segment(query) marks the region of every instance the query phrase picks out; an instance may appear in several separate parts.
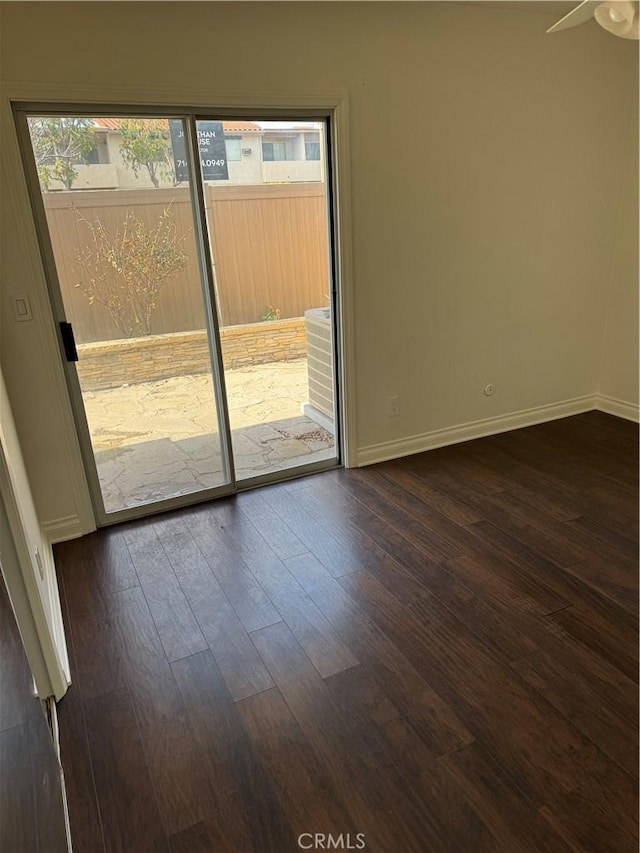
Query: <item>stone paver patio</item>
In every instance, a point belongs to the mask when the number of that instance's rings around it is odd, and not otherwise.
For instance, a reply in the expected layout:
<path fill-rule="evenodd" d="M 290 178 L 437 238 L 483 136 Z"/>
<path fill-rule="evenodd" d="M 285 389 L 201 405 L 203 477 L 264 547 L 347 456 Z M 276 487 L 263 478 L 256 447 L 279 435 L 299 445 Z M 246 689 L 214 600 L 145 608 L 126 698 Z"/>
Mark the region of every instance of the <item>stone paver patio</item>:
<path fill-rule="evenodd" d="M 217 486 L 224 482 L 212 381 L 209 375 L 184 376 L 96 391 L 85 391 L 83 395 L 106 511 L 113 511 Z M 308 398 L 306 359 L 262 364 L 226 372 L 227 393 L 237 477 L 242 479 L 335 457 L 334 437 L 308 417 L 301 415 L 301 406 Z"/>

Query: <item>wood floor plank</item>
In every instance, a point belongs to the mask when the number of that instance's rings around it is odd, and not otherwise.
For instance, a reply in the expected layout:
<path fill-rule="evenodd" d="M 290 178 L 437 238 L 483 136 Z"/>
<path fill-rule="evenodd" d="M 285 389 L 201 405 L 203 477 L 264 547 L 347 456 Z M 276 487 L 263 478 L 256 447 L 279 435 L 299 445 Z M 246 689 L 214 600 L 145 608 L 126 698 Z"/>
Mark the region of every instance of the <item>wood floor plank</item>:
<path fill-rule="evenodd" d="M 466 483 L 471 490 L 480 494 L 491 494 L 504 490 L 508 484 L 503 472 L 492 470 L 485 465 L 480 454 L 472 453 L 466 454 L 464 449 L 472 443 L 464 443 L 456 447 L 454 452 L 448 447 L 440 448 L 430 452 L 407 457 L 405 463 L 411 470 L 415 470 L 424 478 L 436 484 L 440 483 L 448 494 L 451 482 Z"/>
<path fill-rule="evenodd" d="M 401 460 L 406 464 L 400 464 L 396 462 L 380 464 L 377 468 L 378 473 L 402 487 L 408 495 L 417 496 L 421 501 L 423 506 L 443 515 L 454 524 L 464 525 L 481 520 L 481 516 L 449 493 L 435 487 L 429 481 L 428 477 L 421 477 L 411 469 L 410 460 Z"/>
<path fill-rule="evenodd" d="M 104 830 L 106 852 L 130 853 L 134 850 L 147 851 L 169 851 L 163 828 L 163 824 L 150 777 L 133 709 L 127 689 L 122 688 L 85 703 L 89 743 Z"/>
<path fill-rule="evenodd" d="M 600 519 L 604 519 L 604 523 L 610 526 L 615 523 L 623 528 L 618 531 L 637 541 L 639 533 L 638 526 L 638 495 L 634 495 L 632 499 L 609 489 L 604 489 L 599 485 L 588 490 L 585 497 L 584 511 L 578 514 L 588 514 Z M 615 525 L 613 529 L 617 529 Z"/>
<path fill-rule="evenodd" d="M 296 498 L 294 494 L 289 493 L 281 486 L 275 486 L 265 490 L 265 498 L 278 514 L 294 531 L 310 552 L 314 554 L 327 568 L 334 577 L 356 570 L 362 566 L 358 554 L 353 552 L 349 540 L 341 537 L 338 531 L 333 530 L 330 525 L 325 526 L 310 514 Z"/>
<path fill-rule="evenodd" d="M 600 486 L 607 489 L 616 488 L 623 490 L 630 496 L 635 491 L 632 487 L 614 476 L 610 476 L 604 466 L 588 467 L 584 464 L 584 459 L 577 458 L 570 445 L 565 442 L 555 444 L 544 439 L 537 431 L 528 428 L 503 434 L 503 444 L 509 451 L 538 469 L 553 481 L 559 482 L 570 495 L 572 488 L 585 491 L 595 486 Z"/>
<path fill-rule="evenodd" d="M 308 549 L 291 528 L 275 511 L 265 498 L 259 492 L 251 491 L 239 496 L 238 503 L 240 511 L 245 519 L 254 526 L 276 555 L 281 559 L 285 559 L 305 553 Z"/>
<path fill-rule="evenodd" d="M 40 700 L 34 693 L 33 677 L 3 575 L 0 573 L 0 739 L 0 850 L 20 853 L 49 850 L 53 853 L 66 853 L 68 847 L 60 766 L 52 735 Z"/>
<path fill-rule="evenodd" d="M 602 430 L 592 428 L 583 421 L 573 424 L 562 418 L 562 420 L 541 424 L 536 433 L 536 439 L 541 442 L 545 442 L 562 452 L 564 457 L 581 468 L 589 475 L 600 477 L 606 469 L 605 476 L 614 478 L 631 486 L 635 484 L 634 475 L 623 455 L 625 451 L 632 453 L 635 448 L 637 456 L 637 442 L 634 447 L 610 432 L 606 438 L 602 435 Z"/>
<path fill-rule="evenodd" d="M 199 548 L 247 632 L 281 621 L 281 617 L 239 554 L 225 528 L 214 525 L 209 517 L 203 514 L 198 514 L 188 519 L 188 527 Z"/>
<path fill-rule="evenodd" d="M 548 822 L 540 820 L 538 811 L 517 787 L 499 763 L 484 748 L 475 743 L 442 758 L 441 763 L 457 782 L 492 832 L 498 850 L 549 853 L 567 853 L 574 850 L 573 845 L 567 844 Z"/>
<path fill-rule="evenodd" d="M 495 569 L 495 562 L 489 561 L 482 561 L 476 556 L 464 555 L 455 559 L 444 561 L 443 565 L 453 576 L 459 578 L 464 585 L 486 600 L 504 605 L 509 608 L 514 616 L 524 610 L 532 612 L 535 608 L 535 602 L 522 594 L 521 588 L 515 579 L 501 576 Z"/>
<path fill-rule="evenodd" d="M 583 583 L 571 572 L 563 569 L 542 555 L 489 522 L 484 521 L 465 528 L 487 549 L 491 547 L 499 554 L 512 561 L 517 561 L 547 588 L 553 590 L 563 604 L 555 609 L 559 611 L 562 607 L 577 601 L 588 603 L 598 609 L 616 614 L 616 621 L 620 629 L 620 635 L 625 630 L 633 627 L 634 619 L 625 611 L 588 584 Z"/>
<path fill-rule="evenodd" d="M 544 614 L 555 611 L 571 602 L 552 589 L 544 580 L 533 576 L 531 572 L 523 571 L 514 555 L 504 549 L 499 552 L 477 533 L 486 522 L 482 522 L 459 528 L 458 540 L 465 554 L 471 556 L 478 564 L 490 567 L 491 572 L 500 576 L 517 586 L 520 592 L 519 598 L 526 603 L 528 607 L 537 609 Z M 393 526 L 380 517 L 365 513 L 362 513 L 350 520 L 350 524 L 373 541 L 394 559 L 410 570 L 414 567 L 423 565 L 430 557 L 430 553 L 405 537 L 403 529 Z M 430 562 L 446 564 L 446 558 L 442 557 Z"/>
<path fill-rule="evenodd" d="M 71 690 L 58 705 L 57 710 L 60 738 L 60 750 L 63 757 L 63 766 L 73 849 L 79 853 L 104 853 L 104 843 L 100 814 L 82 705 L 78 696 L 74 695 L 72 686 Z"/>
<path fill-rule="evenodd" d="M 164 824 L 168 834 L 174 833 L 203 819 L 208 815 L 213 789 L 188 721 L 187 712 L 176 684 L 145 598 L 140 588 L 132 588 L 113 595 L 114 601 L 115 643 L 123 650 L 126 678 L 145 756 Z"/>
<path fill-rule="evenodd" d="M 405 490 L 367 469 L 357 469 L 354 473 L 340 479 L 341 485 L 364 504 L 370 510 L 398 531 L 402 530 L 402 535 L 432 559 L 436 560 L 459 556 L 462 552 L 455 540 L 458 534 L 457 526 L 450 523 L 444 516 L 439 517 L 414 495 L 409 495 Z M 447 539 L 442 535 L 443 527 L 447 534 Z"/>
<path fill-rule="evenodd" d="M 613 551 L 616 555 L 617 560 L 622 563 L 632 571 L 638 567 L 638 546 L 637 542 L 608 528 L 599 522 L 585 515 L 564 524 L 579 536 L 584 543 L 584 547 L 602 558 L 607 559 Z"/>
<path fill-rule="evenodd" d="M 355 841 L 358 830 L 345 804 L 336 792 L 331 777 L 311 748 L 307 739 L 279 691 L 275 688 L 238 703 L 238 711 L 252 746 L 272 780 L 282 808 L 287 817 L 295 837 L 318 830 L 334 835 L 349 834 Z"/>
<path fill-rule="evenodd" d="M 479 498 L 461 487 L 456 487 L 454 493 L 477 512 L 478 517 L 477 522 L 487 521 L 536 551 L 559 566 L 567 566 L 584 559 L 589 556 L 589 552 L 577 538 L 573 540 L 567 538 L 566 526 L 535 506 L 508 490 Z"/>
<path fill-rule="evenodd" d="M 424 572 L 420 577 L 434 593 L 441 595 L 444 602 L 447 598 L 446 588 L 436 590 L 428 582 L 430 575 L 426 568 L 432 570 L 434 583 L 444 576 L 440 566 L 445 566 L 451 574 L 488 601 L 492 600 L 491 590 L 501 589 L 502 598 L 508 600 L 521 611 L 539 610 L 544 615 L 570 603 L 539 584 L 535 584 L 527 573 L 520 570 L 516 564 L 494 553 L 480 541 L 470 535 L 460 528 L 459 535 L 462 547 L 473 555 L 473 572 L 469 562 L 464 563 L 468 568 L 467 572 L 460 571 L 460 566 L 471 557 L 462 556 L 456 560 L 432 561 L 414 545 L 403 537 L 401 533 L 374 514 L 367 511 L 363 504 L 353 499 L 358 505 L 343 517 L 340 513 L 331 517 L 333 525 L 340 529 L 341 536 L 350 540 L 352 547 L 360 556 L 361 565 L 366 567 L 390 560 L 395 564 L 400 563 L 410 574 L 417 571 Z M 311 489 L 298 491 L 298 500 L 303 501 Z M 327 510 L 318 501 L 316 511 L 320 515 Z M 345 492 L 339 488 L 339 503 Z"/>
<path fill-rule="evenodd" d="M 305 592 L 285 563 L 270 552 L 265 542 L 261 552 L 254 551 L 245 554 L 244 558 L 263 588 L 322 677 L 327 677 L 357 664 L 357 658 L 338 636 L 329 622 L 314 602 Z"/>
<path fill-rule="evenodd" d="M 295 494 L 295 498 L 309 514 L 318 519 L 323 526 L 332 529 L 334 524 L 345 520 L 356 514 L 362 510 L 362 504 L 355 498 L 342 489 L 336 488 L 338 481 L 336 477 L 337 471 L 329 471 L 303 480 L 305 487 L 298 490 Z"/>
<path fill-rule="evenodd" d="M 123 662 L 118 650 L 112 642 L 114 627 L 110 617 L 109 596 L 104 593 L 97 579 L 99 574 L 93 555 L 93 549 L 79 539 L 57 545 L 56 558 L 67 595 L 69 633 L 73 649 L 75 668 L 73 675 L 75 685 L 85 700 L 109 692 L 124 685 Z"/>
<path fill-rule="evenodd" d="M 638 736 L 630 734 L 627 720 L 619 716 L 615 707 L 598 691 L 593 688 L 593 680 L 588 681 L 557 659 L 545 652 L 539 652 L 526 659 L 511 664 L 521 677 L 536 690 L 568 720 L 606 754 L 619 764 L 630 776 L 638 776 Z"/>
<path fill-rule="evenodd" d="M 473 737 L 459 718 L 430 685 L 428 679 L 423 678 L 400 651 L 345 591 L 345 590 L 312 555 L 289 559 L 286 563 L 301 584 L 364 664 L 370 675 L 392 700 L 435 755 L 443 755 L 472 741 Z"/>
<path fill-rule="evenodd" d="M 621 418 L 599 410 L 592 410 L 566 419 L 568 424 L 576 423 L 581 424 L 587 423 L 600 432 L 607 430 L 618 436 L 624 436 L 633 441 L 636 447 L 638 444 L 638 424 L 632 421 Z"/>
<path fill-rule="evenodd" d="M 179 532 L 166 534 L 160 530 L 160 540 L 203 634 L 215 658 L 233 698 L 238 700 L 272 687 L 273 682 L 246 631 L 188 529 L 184 526 Z"/>
<path fill-rule="evenodd" d="M 152 523 L 142 522 L 125 528 L 124 536 L 133 563 L 167 657 L 171 661 L 206 649 L 207 644 L 179 585 Z"/>
<path fill-rule="evenodd" d="M 406 851 L 424 850 L 426 828 L 416 813 L 414 804 L 406 802 L 405 791 L 398 787 L 396 779 L 385 773 L 377 760 L 377 752 L 366 742 L 367 728 L 357 713 L 348 715 L 337 710 L 330 690 L 311 665 L 288 628 L 281 623 L 255 632 L 253 638 L 275 681 L 313 749 L 330 773 L 344 802 L 348 804 L 350 814 L 359 832 L 363 832 L 374 849 L 387 850 L 397 846 Z M 394 827 L 390 826 L 387 815 L 394 813 Z M 350 677 L 357 670 L 349 670 Z M 359 779 L 354 787 L 353 779 Z"/>
<path fill-rule="evenodd" d="M 423 849 L 444 851 L 473 849 L 478 851 L 495 850 L 495 840 L 478 813 L 409 725 L 392 702 L 363 668 L 338 674 L 327 681 L 334 706 L 340 716 L 354 721 L 354 736 L 360 739 L 363 751 L 374 756 L 380 772 L 401 794 L 402 802 L 396 802 L 395 809 L 400 819 L 406 819 L 408 826 L 418 832 Z"/>
<path fill-rule="evenodd" d="M 241 718 L 211 653 L 207 651 L 176 662 L 172 665 L 200 751 L 206 763 L 210 779 L 214 781 L 214 793 L 209 802 L 209 814 L 202 829 L 208 836 L 215 830 L 216 835 L 225 840 L 223 849 L 234 851 L 272 851 L 295 850 L 295 844 L 290 825 L 282 809 L 272 781 L 260 762 L 243 726 Z"/>
<path fill-rule="evenodd" d="M 540 812 L 562 837 L 576 850 L 596 850 L 603 853 L 634 853 L 637 849 L 637 827 L 632 822 L 620 823 L 612 822 L 610 816 L 610 806 L 617 807 L 617 792 L 605 790 L 602 795 L 594 799 L 592 793 L 583 791 L 579 788 L 571 791 L 550 805 L 541 806 Z"/>
<path fill-rule="evenodd" d="M 28 719 L 28 735 L 31 765 L 34 773 L 33 786 L 35 819 L 37 832 L 37 850 L 42 851 L 48 850 L 52 853 L 68 853 L 68 841 L 63 799 L 62 779 L 59 760 L 53 744 L 52 734 L 41 706 L 37 705 L 32 709 Z"/>
<path fill-rule="evenodd" d="M 564 631 L 547 630 L 542 636 L 540 653 L 544 656 L 546 665 L 545 678 L 551 679 L 551 683 L 559 677 L 555 669 L 550 669 L 551 663 L 555 661 L 560 673 L 571 672 L 571 677 L 566 684 L 577 682 L 575 689 L 577 695 L 586 694 L 596 698 L 588 700 L 612 710 L 619 722 L 625 721 L 627 725 L 636 721 L 638 713 L 638 687 L 636 679 L 626 675 L 618 668 Z M 638 735 L 628 735 L 632 740 Z M 533 658 L 539 663 L 538 655 Z M 516 668 L 519 662 L 513 662 Z"/>
<path fill-rule="evenodd" d="M 209 818 L 170 836 L 169 841 L 171 853 L 212 853 L 212 851 L 239 851 L 239 848 L 231 847 L 228 839 L 220 833 L 220 829 L 215 818 Z"/>
<path fill-rule="evenodd" d="M 135 569 L 122 531 L 117 528 L 106 528 L 102 531 L 91 534 L 87 537 L 94 564 L 98 572 L 98 578 L 100 585 L 106 594 L 118 592 L 131 587 L 139 585 L 139 579 Z"/>
<path fill-rule="evenodd" d="M 0 850 L 33 851 L 38 850 L 37 831 L 37 818 L 35 807 L 32 766 L 30 754 L 29 728 L 26 721 L 0 732 L 0 801 L 3 805 L 2 816 L 0 823 Z"/>
<path fill-rule="evenodd" d="M 612 600 L 616 605 L 634 616 L 638 613 L 638 582 L 637 571 L 622 565 L 616 560 L 606 560 L 596 556 L 592 557 L 566 567 L 567 571 L 583 582 L 589 585 L 604 596 Z"/>
<path fill-rule="evenodd" d="M 11 614 L 8 596 L 3 603 L 0 599 L 0 607 L 7 607 L 2 612 L 0 639 L 0 732 L 21 724 L 29 714 L 29 707 L 33 702 L 33 682 L 18 631 L 8 630 L 6 623 L 7 613 Z M 0 588 L 0 597 L 5 593 Z"/>
<path fill-rule="evenodd" d="M 522 501 L 538 509 L 558 521 L 565 521 L 578 516 L 582 513 L 577 493 L 556 477 L 540 471 L 533 463 L 524 461 L 506 448 L 499 435 L 488 437 L 482 440 L 482 464 L 506 479 L 504 491 L 514 494 Z M 473 453 L 473 447 L 469 447 L 467 453 Z M 459 484 L 453 483 L 457 490 Z"/>
<path fill-rule="evenodd" d="M 508 660 L 526 655 L 538 648 L 536 640 L 523 631 L 522 616 L 505 613 L 504 609 L 495 608 L 490 600 L 480 598 L 471 590 L 452 572 L 442 565 L 425 561 L 417 568 L 406 563 L 400 564 L 388 556 L 384 559 L 372 559 L 368 565 L 367 572 L 393 593 L 398 600 L 423 609 L 426 615 L 445 606 L 498 657 Z"/>
<path fill-rule="evenodd" d="M 340 580 L 373 614 L 383 629 L 406 649 L 417 668 L 428 671 L 436 688 L 455 709 L 465 708 L 463 717 L 478 740 L 486 745 L 517 781 L 529 798 L 541 805 L 547 803 L 549 795 L 561 797 L 578 785 L 586 786 L 595 796 L 597 791 L 622 791 L 625 803 L 633 798 L 633 780 L 544 701 L 537 701 L 534 695 L 520 685 L 479 647 L 474 645 L 444 614 L 429 613 L 427 618 L 419 609 L 408 607 L 404 610 L 365 571 L 348 575 Z M 617 815 L 610 813 L 610 820 L 628 821 L 627 811 L 618 809 Z"/>
<path fill-rule="evenodd" d="M 629 678 L 638 681 L 638 631 L 619 624 L 616 617 L 627 612 L 621 609 L 615 610 L 615 605 L 609 606 L 590 602 L 577 601 L 577 603 L 556 613 L 549 615 L 548 620 L 560 636 L 568 636 L 576 640 L 593 653 L 602 658 Z"/>

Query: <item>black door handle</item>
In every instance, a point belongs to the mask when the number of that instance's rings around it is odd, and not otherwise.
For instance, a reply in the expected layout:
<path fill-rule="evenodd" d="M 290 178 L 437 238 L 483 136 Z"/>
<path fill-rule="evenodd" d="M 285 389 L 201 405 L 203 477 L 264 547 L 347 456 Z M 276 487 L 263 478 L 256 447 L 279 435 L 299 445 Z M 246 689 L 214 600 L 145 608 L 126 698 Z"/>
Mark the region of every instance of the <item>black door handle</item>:
<path fill-rule="evenodd" d="M 67 361 L 78 362 L 78 355 L 75 340 L 71 323 L 63 322 L 59 323 L 62 340 Z"/>

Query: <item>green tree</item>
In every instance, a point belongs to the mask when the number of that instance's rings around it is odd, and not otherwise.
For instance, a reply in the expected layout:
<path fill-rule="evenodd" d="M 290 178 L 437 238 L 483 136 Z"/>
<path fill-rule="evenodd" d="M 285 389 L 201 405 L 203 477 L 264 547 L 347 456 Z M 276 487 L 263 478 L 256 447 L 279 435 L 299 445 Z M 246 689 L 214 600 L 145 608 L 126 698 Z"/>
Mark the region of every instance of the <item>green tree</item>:
<path fill-rule="evenodd" d="M 96 302 L 104 306 L 125 337 L 145 336 L 152 333 L 151 319 L 161 290 L 173 275 L 187 267 L 187 255 L 183 248 L 184 238 L 177 235 L 175 223 L 170 219 L 170 205 L 161 215 L 156 226 L 148 227 L 130 210 L 126 215 L 122 226 L 111 235 L 98 217 L 91 222 L 78 213 L 78 219 L 89 229 L 91 239 L 87 247 L 77 256 L 83 278 L 76 285 L 92 304 Z"/>
<path fill-rule="evenodd" d="M 120 127 L 121 135 L 120 152 L 123 160 L 133 171 L 136 177 L 141 168 L 146 168 L 154 187 L 158 189 L 160 178 L 169 178 L 174 179 L 174 172 L 172 163 L 169 127 L 167 121 L 158 119 L 123 119 Z"/>
<path fill-rule="evenodd" d="M 93 119 L 78 117 L 30 117 L 28 120 L 33 149 L 42 189 L 49 190 L 52 179 L 62 182 L 66 189 L 70 190 L 77 175 L 75 166 L 82 163 L 95 145 L 95 139 Z"/>

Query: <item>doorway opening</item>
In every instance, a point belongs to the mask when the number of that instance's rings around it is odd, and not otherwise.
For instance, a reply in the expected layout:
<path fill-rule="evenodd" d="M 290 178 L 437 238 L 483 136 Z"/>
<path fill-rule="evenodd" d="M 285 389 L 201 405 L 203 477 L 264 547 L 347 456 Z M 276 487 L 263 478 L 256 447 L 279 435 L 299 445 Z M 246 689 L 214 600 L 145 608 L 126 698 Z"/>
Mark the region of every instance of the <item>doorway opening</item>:
<path fill-rule="evenodd" d="M 330 116 L 233 118 L 199 112 L 20 107 L 16 112 L 26 168 L 77 427 L 98 525 L 133 518 L 258 485 L 341 464 L 336 294 L 333 258 Z"/>

